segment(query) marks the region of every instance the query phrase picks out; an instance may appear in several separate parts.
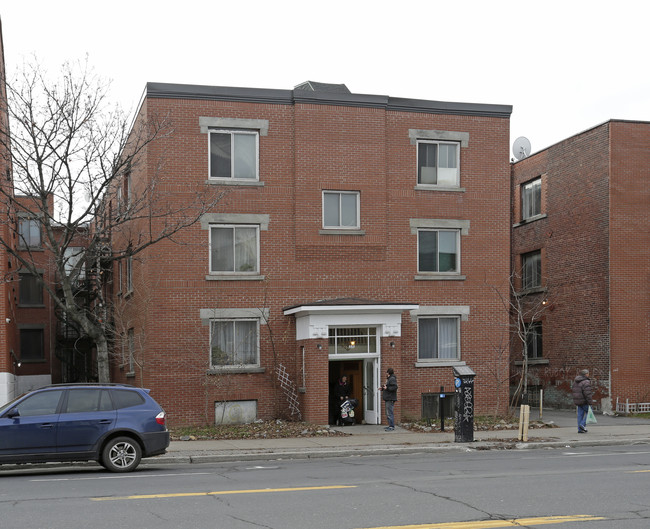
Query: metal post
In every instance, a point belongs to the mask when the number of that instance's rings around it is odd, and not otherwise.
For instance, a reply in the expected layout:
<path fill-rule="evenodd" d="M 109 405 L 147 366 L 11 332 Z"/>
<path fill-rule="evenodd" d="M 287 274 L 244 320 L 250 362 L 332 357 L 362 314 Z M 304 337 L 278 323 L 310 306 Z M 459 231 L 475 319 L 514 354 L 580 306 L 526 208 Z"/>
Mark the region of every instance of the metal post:
<path fill-rule="evenodd" d="M 441 423 L 441 431 L 445 432 L 445 427 L 444 406 L 444 400 L 445 396 L 444 387 L 442 386 L 440 387 L 439 404 L 439 412 Z"/>

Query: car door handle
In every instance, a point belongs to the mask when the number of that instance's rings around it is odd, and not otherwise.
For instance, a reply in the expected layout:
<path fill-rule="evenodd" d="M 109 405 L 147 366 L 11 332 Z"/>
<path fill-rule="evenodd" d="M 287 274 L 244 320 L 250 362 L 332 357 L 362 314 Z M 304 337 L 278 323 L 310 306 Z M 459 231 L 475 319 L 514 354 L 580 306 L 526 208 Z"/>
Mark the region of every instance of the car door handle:
<path fill-rule="evenodd" d="M 99 421 L 100 424 L 111 424 L 112 422 L 112 420 L 108 419 L 104 419 Z"/>
<path fill-rule="evenodd" d="M 45 429 L 50 429 L 54 426 L 53 425 L 52 423 L 42 423 L 40 426 L 40 428 Z"/>

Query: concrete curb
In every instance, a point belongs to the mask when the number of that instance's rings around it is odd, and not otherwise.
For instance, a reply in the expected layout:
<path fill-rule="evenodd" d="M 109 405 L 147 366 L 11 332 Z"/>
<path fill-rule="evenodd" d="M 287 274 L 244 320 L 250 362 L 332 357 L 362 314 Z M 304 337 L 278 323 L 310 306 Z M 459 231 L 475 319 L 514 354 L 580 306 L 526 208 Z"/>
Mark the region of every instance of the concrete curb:
<path fill-rule="evenodd" d="M 422 453 L 451 452 L 469 452 L 487 450 L 514 450 L 555 449 L 592 446 L 608 446 L 650 444 L 650 438 L 627 439 L 529 442 L 511 441 L 482 442 L 442 445 L 438 444 L 416 445 L 380 445 L 349 448 L 323 449 L 300 449 L 294 450 L 282 449 L 251 451 L 238 451 L 215 453 L 206 452 L 190 454 L 168 454 L 143 460 L 140 466 L 152 466 L 172 464 L 195 464 L 246 461 L 316 459 L 409 454 Z"/>

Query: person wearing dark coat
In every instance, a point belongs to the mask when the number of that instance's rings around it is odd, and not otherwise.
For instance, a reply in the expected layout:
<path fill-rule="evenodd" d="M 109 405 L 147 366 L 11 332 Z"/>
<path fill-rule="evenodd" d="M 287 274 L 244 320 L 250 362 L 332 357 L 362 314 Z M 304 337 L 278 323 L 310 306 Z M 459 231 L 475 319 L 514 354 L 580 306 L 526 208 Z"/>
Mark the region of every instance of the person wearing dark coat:
<path fill-rule="evenodd" d="M 589 411 L 589 407 L 592 402 L 593 390 L 589 376 L 589 371 L 586 369 L 582 369 L 573 382 L 572 393 L 573 401 L 577 408 L 578 433 L 587 433 L 586 424 L 587 415 Z"/>
<path fill-rule="evenodd" d="M 387 368 L 387 379 L 385 384 L 380 388 L 382 392 L 382 398 L 385 402 L 386 414 L 388 422 L 388 427 L 385 428 L 386 431 L 394 431 L 394 405 L 397 400 L 397 392 L 398 386 L 396 377 L 392 368 Z"/>
<path fill-rule="evenodd" d="M 335 424 L 342 424 L 341 415 L 341 404 L 350 397 L 351 388 L 346 375 L 343 375 L 336 383 L 334 389 L 334 412 Z"/>

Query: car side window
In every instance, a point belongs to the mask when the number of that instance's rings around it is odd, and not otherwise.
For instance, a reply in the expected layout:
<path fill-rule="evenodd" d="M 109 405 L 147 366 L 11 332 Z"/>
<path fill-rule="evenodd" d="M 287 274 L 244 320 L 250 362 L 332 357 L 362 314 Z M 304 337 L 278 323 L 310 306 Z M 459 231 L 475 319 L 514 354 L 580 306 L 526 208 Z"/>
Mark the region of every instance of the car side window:
<path fill-rule="evenodd" d="M 20 416 L 24 417 L 56 414 L 61 397 L 64 391 L 62 390 L 53 390 L 51 391 L 45 391 L 33 394 L 18 404 L 15 408 L 17 408 Z"/>
<path fill-rule="evenodd" d="M 132 407 L 142 405 L 145 401 L 144 399 L 138 392 L 129 390 L 112 390 L 112 395 L 114 404 L 116 409 L 120 409 Z"/>
<path fill-rule="evenodd" d="M 112 404 L 107 390 L 89 389 L 71 389 L 68 393 L 68 397 L 67 404 L 64 410 L 65 413 L 95 412 L 100 411 L 108 411 L 112 409 Z"/>

